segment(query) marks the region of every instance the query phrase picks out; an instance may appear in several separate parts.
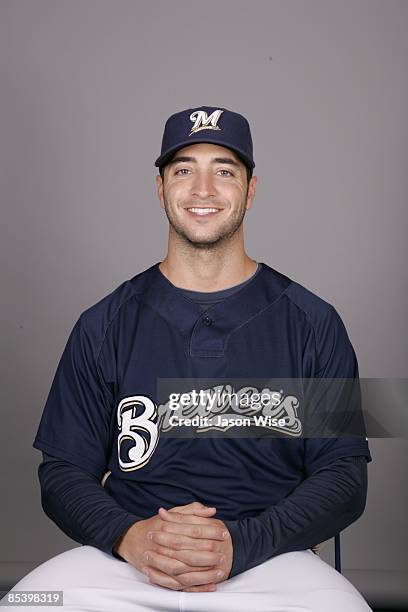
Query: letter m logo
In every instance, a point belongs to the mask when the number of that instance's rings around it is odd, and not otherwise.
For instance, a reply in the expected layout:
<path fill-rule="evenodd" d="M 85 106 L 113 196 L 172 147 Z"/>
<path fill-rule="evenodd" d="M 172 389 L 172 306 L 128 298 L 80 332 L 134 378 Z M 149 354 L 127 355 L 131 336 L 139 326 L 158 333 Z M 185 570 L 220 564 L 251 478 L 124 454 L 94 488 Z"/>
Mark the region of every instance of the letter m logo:
<path fill-rule="evenodd" d="M 189 135 L 205 129 L 220 130 L 221 128 L 217 126 L 217 123 L 221 114 L 222 114 L 223 110 L 218 109 L 212 112 L 212 114 L 208 116 L 205 111 L 195 111 L 190 115 L 190 119 L 194 124 Z"/>

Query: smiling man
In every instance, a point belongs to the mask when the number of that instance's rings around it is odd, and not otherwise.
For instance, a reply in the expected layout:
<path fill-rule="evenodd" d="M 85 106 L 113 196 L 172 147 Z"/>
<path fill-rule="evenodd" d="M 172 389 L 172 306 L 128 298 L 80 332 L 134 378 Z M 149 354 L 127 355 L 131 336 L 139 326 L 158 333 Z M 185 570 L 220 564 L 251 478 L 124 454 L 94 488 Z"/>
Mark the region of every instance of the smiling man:
<path fill-rule="evenodd" d="M 255 195 L 256 177 L 252 177 L 248 182 L 246 167 L 236 154 L 222 146 L 205 143 L 184 147 L 168 162 L 157 181 L 159 198 L 166 211 L 170 223 L 171 245 L 175 247 L 180 245 L 183 241 L 195 249 L 211 250 L 213 254 L 229 244 L 229 249 L 242 245 L 243 231 L 242 223 L 246 210 L 250 208 Z M 181 237 L 175 242 L 176 238 L 175 233 Z M 163 189 L 166 180 L 166 190 Z"/>
<path fill-rule="evenodd" d="M 231 286 L 249 277 L 255 272 L 257 265 L 243 250 L 243 220 L 254 199 L 257 177 L 248 178 L 245 165 L 232 151 L 218 145 L 206 143 L 198 143 L 181 149 L 166 165 L 157 178 L 158 197 L 169 221 L 169 238 L 168 253 L 160 268 L 167 278 L 193 290 L 210 291 Z"/>
<path fill-rule="evenodd" d="M 83 544 L 44 563 L 19 582 L 15 589 L 59 589 L 71 610 L 172 611 L 247 611 L 363 612 L 371 609 L 351 583 L 316 554 L 316 547 L 358 519 L 364 511 L 367 491 L 367 462 L 372 461 L 365 436 L 307 436 L 301 416 L 302 401 L 287 389 L 267 389 L 265 380 L 358 379 L 357 359 L 341 319 L 334 307 L 266 263 L 257 262 L 245 252 L 243 221 L 254 200 L 257 182 L 249 122 L 241 115 L 228 109 L 206 106 L 177 112 L 166 121 L 156 179 L 157 195 L 170 223 L 166 258 L 126 281 L 80 315 L 70 335 L 53 381 L 33 446 L 44 453 L 39 470 L 43 507 L 48 516 L 70 537 Z M 158 381 L 172 379 L 241 380 L 240 393 L 270 391 L 275 400 L 262 409 L 266 419 L 256 435 L 232 435 L 231 413 L 249 420 L 260 409 L 216 402 L 215 407 L 227 423 L 210 435 L 167 436 L 162 425 L 170 422 L 166 404 L 160 404 Z M 325 410 L 341 421 L 348 408 L 343 388 Z M 207 407 L 204 401 L 180 406 L 178 416 L 204 415 Z M 290 423 L 289 436 L 269 435 L 282 421 Z M 210 383 L 206 390 L 209 401 L 217 388 Z M 323 399 L 315 393 L 313 408 Z M 248 384 L 260 379 L 259 389 Z"/>

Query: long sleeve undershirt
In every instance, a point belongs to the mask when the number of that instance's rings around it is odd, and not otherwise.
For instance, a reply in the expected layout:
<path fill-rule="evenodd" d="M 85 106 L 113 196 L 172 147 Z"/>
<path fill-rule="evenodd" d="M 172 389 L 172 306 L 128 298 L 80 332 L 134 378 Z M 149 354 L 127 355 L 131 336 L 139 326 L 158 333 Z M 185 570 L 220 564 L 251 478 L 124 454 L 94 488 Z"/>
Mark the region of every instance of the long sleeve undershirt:
<path fill-rule="evenodd" d="M 103 487 L 97 478 L 73 464 L 49 455 L 43 452 L 43 461 L 39 466 L 38 471 L 41 488 L 41 500 L 44 511 L 49 518 L 59 526 L 64 533 L 74 540 L 82 544 L 93 546 L 120 559 L 113 551 L 115 544 L 130 526 L 142 518 L 125 510 Z"/>
<path fill-rule="evenodd" d="M 233 544 L 233 563 L 229 578 L 262 563 L 270 558 L 283 553 L 307 549 L 332 537 L 357 520 L 364 511 L 367 492 L 367 462 L 365 456 L 350 457 L 341 458 L 310 475 L 288 496 L 275 505 L 268 508 L 257 516 L 233 521 L 224 521 L 231 533 Z"/>
<path fill-rule="evenodd" d="M 367 490 L 367 464 L 365 456 L 341 458 L 318 470 L 303 481 L 288 497 L 254 517 L 224 521 L 231 533 L 233 546 L 233 563 L 229 578 L 262 563 L 268 559 L 282 553 L 307 549 L 332 537 L 355 521 L 364 512 Z M 113 499 L 96 478 L 73 464 L 44 453 L 38 470 L 41 487 L 42 505 L 47 516 L 61 528 L 64 533 L 77 542 L 93 546 L 120 559 L 112 549 L 131 525 L 142 518 L 125 510 Z"/>

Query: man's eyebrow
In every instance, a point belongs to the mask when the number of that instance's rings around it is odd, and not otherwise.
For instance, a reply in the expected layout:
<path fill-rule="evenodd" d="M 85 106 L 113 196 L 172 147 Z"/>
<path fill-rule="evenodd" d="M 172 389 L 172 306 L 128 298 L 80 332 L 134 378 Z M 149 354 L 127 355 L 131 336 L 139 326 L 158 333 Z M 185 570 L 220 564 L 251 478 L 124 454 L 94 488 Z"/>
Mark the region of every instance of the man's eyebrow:
<path fill-rule="evenodd" d="M 169 166 L 174 165 L 180 162 L 188 162 L 197 163 L 197 159 L 195 157 L 187 156 L 176 156 L 171 159 L 168 163 Z M 211 163 L 218 163 L 231 165 L 239 168 L 240 166 L 235 160 L 229 157 L 216 157 L 211 159 Z"/>

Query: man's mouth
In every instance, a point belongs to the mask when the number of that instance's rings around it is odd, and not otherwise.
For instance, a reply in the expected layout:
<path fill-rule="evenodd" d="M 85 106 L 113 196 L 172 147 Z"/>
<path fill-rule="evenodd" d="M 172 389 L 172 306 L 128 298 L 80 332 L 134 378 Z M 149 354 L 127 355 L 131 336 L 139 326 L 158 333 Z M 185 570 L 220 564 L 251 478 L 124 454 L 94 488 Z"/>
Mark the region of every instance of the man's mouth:
<path fill-rule="evenodd" d="M 200 216 L 212 216 L 218 213 L 221 209 L 210 207 L 191 207 L 186 209 L 186 210 L 195 215 Z"/>

